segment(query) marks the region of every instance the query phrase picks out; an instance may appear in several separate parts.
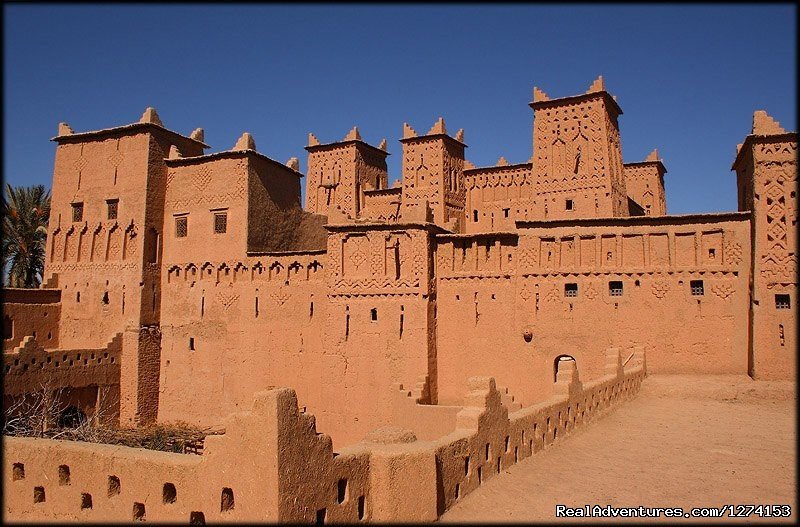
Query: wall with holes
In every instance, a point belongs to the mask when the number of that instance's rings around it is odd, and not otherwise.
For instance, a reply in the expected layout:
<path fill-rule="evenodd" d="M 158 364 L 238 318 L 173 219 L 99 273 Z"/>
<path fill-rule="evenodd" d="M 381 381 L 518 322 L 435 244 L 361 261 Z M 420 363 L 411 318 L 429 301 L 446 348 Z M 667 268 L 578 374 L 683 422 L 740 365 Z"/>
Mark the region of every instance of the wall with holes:
<path fill-rule="evenodd" d="M 61 309 L 61 291 L 56 289 L 25 289 L 3 288 L 3 350 L 8 351 L 20 345 L 24 337 L 33 336 L 47 348 L 57 348 L 59 344 L 59 336 Z"/>
<path fill-rule="evenodd" d="M 574 361 L 561 361 L 553 395 L 541 403 L 511 412 L 501 401 L 502 394 L 497 390 L 494 377 L 472 377 L 468 382 L 470 390 L 464 401 L 465 408 L 458 414 L 458 429 L 451 434 L 435 441 L 436 451 L 437 477 L 442 481 L 437 497 L 437 513 L 441 514 L 456 502 L 491 478 L 500 475 L 502 470 L 528 457 L 570 434 L 573 430 L 605 413 L 613 406 L 634 396 L 646 374 L 644 349 L 639 347 L 634 350 L 634 357 L 625 367 L 619 348 L 604 351 L 604 375 L 588 383 L 582 383 L 577 374 L 581 364 Z"/>
<path fill-rule="evenodd" d="M 7 438 L 4 447 L 4 512 L 6 520 L 167 521 L 200 523 L 230 521 L 341 522 L 432 521 L 462 497 L 513 464 L 537 452 L 636 393 L 645 374 L 644 351 L 639 348 L 634 361 L 624 368 L 619 348 L 606 351 L 606 375 L 592 383 L 582 384 L 574 360 L 560 363 L 554 396 L 544 403 L 509 413 L 492 378 L 472 377 L 468 383 L 469 390 L 448 434 L 430 441 L 419 440 L 408 430 L 384 429 L 373 432 L 363 442 L 335 451 L 329 435 L 317 433 L 315 417 L 300 410 L 294 391 L 285 387 L 256 394 L 251 410 L 230 415 L 225 421 L 225 434 L 206 437 L 202 455 L 177 454 L 124 447 L 26 438 Z"/>
<path fill-rule="evenodd" d="M 440 403 L 453 404 L 459 396 L 457 388 L 470 376 L 491 374 L 525 406 L 543 400 L 551 394 L 555 359 L 566 354 L 579 361 L 586 380 L 603 375 L 603 349 L 616 346 L 628 350 L 641 344 L 647 348 L 651 371 L 663 373 L 746 373 L 748 328 L 749 224 L 747 215 L 734 213 L 723 215 L 527 223 L 520 224 L 519 235 L 441 235 L 437 238 L 436 261 L 438 320 L 437 347 Z"/>
<path fill-rule="evenodd" d="M 43 391 L 56 399 L 55 406 L 64 409 L 72 404 L 90 418 L 97 412 L 104 422 L 115 422 L 119 415 L 120 397 L 119 393 L 122 338 L 118 333 L 105 347 L 96 349 L 45 349 L 34 337 L 26 337 L 20 346 L 4 353 L 3 360 L 4 382 L 4 409 L 18 408 L 23 411 L 28 406 L 20 399 Z M 12 415 L 17 411 L 9 411 Z"/>
<path fill-rule="evenodd" d="M 5 519 L 104 521 L 122 522 L 134 520 L 194 523 L 229 521 L 326 521 L 355 522 L 369 519 L 371 503 L 368 452 L 363 448 L 334 454 L 330 437 L 316 433 L 313 416 L 300 413 L 292 390 L 282 389 L 258 394 L 251 410 L 231 415 L 225 422 L 226 434 L 207 437 L 202 455 L 178 454 L 117 446 L 25 438 L 6 438 L 3 473 L 6 490 L 4 504 Z"/>

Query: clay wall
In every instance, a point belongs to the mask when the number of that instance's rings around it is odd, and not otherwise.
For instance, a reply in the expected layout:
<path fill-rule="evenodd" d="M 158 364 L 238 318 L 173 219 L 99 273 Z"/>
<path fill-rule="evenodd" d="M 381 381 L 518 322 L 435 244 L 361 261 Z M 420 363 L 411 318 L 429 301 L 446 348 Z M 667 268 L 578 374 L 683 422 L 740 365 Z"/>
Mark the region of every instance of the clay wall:
<path fill-rule="evenodd" d="M 499 384 L 513 393 L 524 406 L 538 402 L 551 395 L 554 361 L 561 355 L 573 356 L 589 381 L 603 373 L 603 350 L 611 346 L 628 350 L 639 345 L 646 345 L 651 371 L 662 373 L 747 373 L 747 303 L 749 224 L 747 215 L 734 213 L 680 217 L 585 220 L 577 222 L 552 222 L 520 223 L 518 233 L 489 233 L 482 235 L 438 235 L 436 249 L 437 304 L 439 313 L 437 341 L 440 404 L 452 404 L 460 394 L 453 388 L 463 384 L 469 376 L 493 374 Z M 613 295 L 611 290 L 612 282 L 621 282 L 622 292 Z"/>
<path fill-rule="evenodd" d="M 797 134 L 787 133 L 764 112 L 755 112 L 753 132 L 741 147 L 734 165 L 738 179 L 740 210 L 751 210 L 753 231 L 752 258 L 752 333 L 750 345 L 749 370 L 752 377 L 764 379 L 796 379 L 797 318 Z"/>
<path fill-rule="evenodd" d="M 645 215 L 659 216 L 667 214 L 663 175 L 666 171 L 659 161 L 637 163 L 628 163 L 624 165 L 624 172 L 627 195 L 643 208 Z"/>
<path fill-rule="evenodd" d="M 300 196 L 302 174 L 288 167 L 263 156 L 250 156 L 247 204 L 248 209 L 247 224 L 247 251 L 252 252 L 320 250 L 326 247 L 325 216 L 310 213 L 303 210 L 300 204 Z"/>
<path fill-rule="evenodd" d="M 323 251 L 305 253 L 252 255 L 228 260 L 213 259 L 172 262 L 165 269 L 162 287 L 169 301 L 162 311 L 161 330 L 162 355 L 160 366 L 159 422 L 180 420 L 203 425 L 218 425 L 225 416 L 249 404 L 253 394 L 264 387 L 290 383 L 296 386 L 302 404 L 316 410 L 326 402 L 320 392 L 327 379 L 323 340 L 327 309 L 324 275 L 327 262 Z"/>
<path fill-rule="evenodd" d="M 117 334 L 105 347 L 96 349 L 46 349 L 32 337 L 26 337 L 21 345 L 3 354 L 4 388 L 4 408 L 9 409 L 20 398 L 39 392 L 45 392 L 60 399 L 56 406 L 63 408 L 71 404 L 82 410 L 89 419 L 100 409 L 103 421 L 114 423 L 118 419 L 120 398 L 119 390 L 122 343 L 121 335 Z"/>
<path fill-rule="evenodd" d="M 168 172 L 165 188 L 163 253 L 162 264 L 168 268 L 172 264 L 210 260 L 221 254 L 245 254 L 247 247 L 247 234 L 248 210 L 247 206 L 249 173 L 248 156 L 242 152 L 223 157 L 219 154 L 199 157 L 167 160 Z M 227 214 L 226 233 L 215 233 L 215 212 Z M 177 231 L 180 222 L 185 221 L 185 234 L 181 225 L 181 233 Z"/>
<path fill-rule="evenodd" d="M 32 336 L 40 341 L 46 348 L 57 348 L 59 344 L 59 327 L 61 311 L 61 291 L 56 289 L 26 289 L 4 288 L 2 292 L 3 298 L 3 329 L 4 333 L 3 348 L 5 352 L 20 345 L 24 337 Z"/>
<path fill-rule="evenodd" d="M 6 439 L 3 473 L 5 491 L 4 520 L 111 521 L 182 521 L 341 522 L 432 521 L 458 500 L 511 465 L 569 434 L 572 430 L 635 394 L 645 374 L 644 353 L 638 349 L 636 359 L 625 369 L 618 349 L 607 351 L 606 375 L 594 383 L 581 384 L 574 361 L 561 364 L 554 396 L 543 404 L 509 413 L 492 378 L 471 378 L 468 385 L 470 390 L 456 416 L 455 427 L 449 434 L 431 441 L 419 441 L 408 431 L 386 428 L 374 431 L 364 442 L 334 451 L 331 438 L 318 432 L 314 416 L 300 410 L 293 390 L 286 388 L 257 393 L 251 410 L 227 416 L 224 435 L 206 437 L 202 456 L 150 451 L 125 447 L 14 437 Z"/>
<path fill-rule="evenodd" d="M 392 405 L 392 387 L 399 383 L 415 387 L 417 398 L 435 400 L 436 395 L 435 326 L 435 302 L 431 295 L 432 263 L 430 259 L 430 230 L 436 228 L 431 225 L 392 224 L 360 226 L 351 224 L 330 224 L 329 228 L 327 280 L 328 308 L 323 369 L 331 377 L 324 387 L 325 400 L 337 400 L 336 404 L 315 412 L 337 441 L 358 441 L 372 428 L 389 422 Z"/>
<path fill-rule="evenodd" d="M 364 192 L 364 205 L 361 211 L 361 218 L 368 220 L 385 222 L 390 223 L 396 223 L 401 220 L 401 200 L 402 188 L 397 188 L 367 191 Z"/>
<path fill-rule="evenodd" d="M 466 204 L 464 214 L 463 232 L 468 233 L 515 230 L 515 221 L 542 217 L 534 211 L 536 204 L 531 184 L 531 164 L 526 164 L 472 169 L 464 171 L 464 185 L 466 189 Z"/>

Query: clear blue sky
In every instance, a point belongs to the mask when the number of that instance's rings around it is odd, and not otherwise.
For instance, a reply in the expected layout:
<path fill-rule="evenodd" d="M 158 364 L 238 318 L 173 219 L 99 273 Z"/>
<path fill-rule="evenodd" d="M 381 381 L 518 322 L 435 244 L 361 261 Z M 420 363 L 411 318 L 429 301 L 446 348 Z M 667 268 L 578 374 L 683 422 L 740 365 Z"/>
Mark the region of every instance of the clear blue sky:
<path fill-rule="evenodd" d="M 4 4 L 4 176 L 12 185 L 51 183 L 57 123 L 64 120 L 79 132 L 136 122 L 147 105 L 156 107 L 167 128 L 186 134 L 202 126 L 212 151 L 229 150 L 244 130 L 252 133 L 261 152 L 282 162 L 295 155 L 305 172 L 307 133 L 314 132 L 322 143 L 340 140 L 354 124 L 371 145 L 388 138 L 390 180 L 399 177 L 402 124 L 405 120 L 422 134 L 442 115 L 450 132 L 465 128 L 468 159 L 478 166 L 493 165 L 501 154 L 514 164 L 531 157 L 531 89 L 536 84 L 553 98 L 583 93 L 600 73 L 625 113 L 620 119 L 624 161 L 640 161 L 657 146 L 667 168 L 666 187 L 670 214 L 736 210 L 735 175 L 729 171 L 736 145 L 749 133 L 753 111 L 764 108 L 788 130 L 796 130 L 796 7 L 792 4 L 760 5 L 354 5 L 12 5 Z"/>

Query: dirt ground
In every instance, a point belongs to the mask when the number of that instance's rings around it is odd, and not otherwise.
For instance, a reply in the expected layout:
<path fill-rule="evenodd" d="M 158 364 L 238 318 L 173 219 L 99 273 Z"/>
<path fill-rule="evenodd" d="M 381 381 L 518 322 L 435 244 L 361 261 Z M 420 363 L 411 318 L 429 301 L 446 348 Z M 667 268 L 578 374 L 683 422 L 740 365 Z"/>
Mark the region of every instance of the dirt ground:
<path fill-rule="evenodd" d="M 439 519 L 444 522 L 531 522 L 578 521 L 582 519 L 555 517 L 556 504 L 582 508 L 585 504 L 620 507 L 720 507 L 726 504 L 786 504 L 792 507 L 792 517 L 783 521 L 795 522 L 797 517 L 795 383 L 754 381 L 748 377 L 729 376 L 651 375 L 643 383 L 640 393 L 633 399 L 622 404 L 610 414 L 580 429 L 551 447 L 507 469 L 501 477 L 493 478 L 455 505 Z M 721 518 L 728 523 L 759 520 L 751 518 Z M 653 520 L 635 518 L 613 518 L 613 522 Z M 581 520 L 595 522 L 598 517 Z M 673 517 L 660 521 L 677 521 Z"/>

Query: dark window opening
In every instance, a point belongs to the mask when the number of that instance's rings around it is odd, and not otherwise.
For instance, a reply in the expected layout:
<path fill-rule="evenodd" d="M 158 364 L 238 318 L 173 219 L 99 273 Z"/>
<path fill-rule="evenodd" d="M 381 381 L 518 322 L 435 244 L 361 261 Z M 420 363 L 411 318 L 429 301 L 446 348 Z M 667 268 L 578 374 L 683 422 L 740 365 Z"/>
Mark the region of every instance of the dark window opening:
<path fill-rule="evenodd" d="M 712 248 L 708 250 L 708 255 L 709 259 L 715 259 L 715 249 Z"/>
<path fill-rule="evenodd" d="M 566 210 L 574 210 L 574 203 L 572 199 L 566 199 L 566 203 L 565 206 Z"/>
<path fill-rule="evenodd" d="M 358 501 L 358 518 L 359 520 L 363 520 L 365 515 L 365 497 L 363 496 L 359 496 Z"/>
<path fill-rule="evenodd" d="M 21 480 L 25 478 L 25 471 L 23 463 L 13 463 L 12 481 Z"/>
<path fill-rule="evenodd" d="M 189 350 L 191 351 L 195 351 L 195 341 L 194 337 L 190 337 L 189 340 Z"/>
<path fill-rule="evenodd" d="M 317 525 L 321 525 L 325 523 L 326 518 L 327 514 L 327 510 L 325 508 L 317 510 L 316 515 L 316 523 Z"/>
<path fill-rule="evenodd" d="M 145 517 L 145 506 L 143 503 L 135 502 L 133 505 L 133 520 L 138 521 L 144 521 Z"/>
<path fill-rule="evenodd" d="M 205 525 L 205 517 L 203 512 L 197 511 L 191 511 L 190 516 L 189 525 Z"/>
<path fill-rule="evenodd" d="M 59 485 L 63 486 L 70 485 L 70 470 L 69 466 L 65 465 L 60 465 L 58 470 L 59 478 Z"/>
<path fill-rule="evenodd" d="M 227 212 L 223 212 L 219 213 L 214 213 L 214 232 L 219 234 L 226 233 L 227 229 Z"/>
<path fill-rule="evenodd" d="M 108 476 L 108 489 L 107 493 L 108 497 L 111 497 L 119 494 L 121 488 L 120 479 L 115 476 Z"/>
<path fill-rule="evenodd" d="M 620 281 L 609 281 L 609 292 L 610 296 L 622 296 L 623 292 L 623 283 Z"/>
<path fill-rule="evenodd" d="M 477 210 L 473 210 L 473 222 L 478 222 L 478 212 Z"/>
<path fill-rule="evenodd" d="M 503 209 L 504 216 L 505 218 L 509 218 L 510 209 L 508 208 L 504 208 L 506 209 Z"/>
<path fill-rule="evenodd" d="M 34 488 L 33 495 L 33 499 L 34 503 L 42 503 L 46 501 L 45 496 L 45 492 L 44 487 L 40 486 L 38 486 Z"/>
<path fill-rule="evenodd" d="M 112 220 L 117 219 L 118 215 L 118 200 L 114 199 L 112 200 L 107 200 L 107 219 Z"/>
<path fill-rule="evenodd" d="M 343 479 L 338 480 L 337 489 L 337 503 L 341 504 L 346 501 L 347 496 L 347 492 L 348 484 L 347 479 Z"/>
<path fill-rule="evenodd" d="M 704 285 L 703 280 L 691 280 L 690 283 L 691 294 L 694 296 L 704 296 Z"/>
<path fill-rule="evenodd" d="M 170 483 L 166 483 L 163 485 L 162 498 L 164 504 L 168 504 L 175 503 L 177 496 L 176 488 L 174 484 Z"/>
<path fill-rule="evenodd" d="M 109 303 L 109 296 L 108 291 L 105 291 L 102 298 L 102 302 L 104 305 L 108 305 Z"/>
<path fill-rule="evenodd" d="M 377 321 L 378 316 L 377 314 L 377 310 L 376 308 L 372 308 L 370 311 L 371 320 L 373 321 Z"/>
<path fill-rule="evenodd" d="M 775 305 L 776 309 L 790 309 L 790 294 L 775 294 Z"/>
<path fill-rule="evenodd" d="M 72 203 L 72 222 L 78 222 L 83 221 L 84 204 L 82 202 L 78 203 Z"/>
<path fill-rule="evenodd" d="M 87 509 L 92 509 L 92 498 L 91 494 L 87 493 L 82 493 L 81 496 L 81 508 L 82 510 Z"/>
<path fill-rule="evenodd" d="M 229 511 L 234 509 L 235 505 L 234 496 L 232 489 L 227 487 L 222 489 L 221 498 L 221 512 Z"/>
<path fill-rule="evenodd" d="M 578 284 L 576 283 L 567 283 L 564 287 L 564 293 L 565 297 L 577 297 L 578 293 Z"/>
<path fill-rule="evenodd" d="M 188 232 L 188 217 L 179 217 L 175 219 L 175 233 L 176 237 L 186 237 Z"/>

